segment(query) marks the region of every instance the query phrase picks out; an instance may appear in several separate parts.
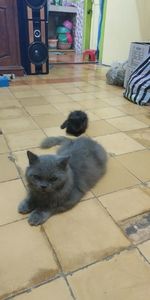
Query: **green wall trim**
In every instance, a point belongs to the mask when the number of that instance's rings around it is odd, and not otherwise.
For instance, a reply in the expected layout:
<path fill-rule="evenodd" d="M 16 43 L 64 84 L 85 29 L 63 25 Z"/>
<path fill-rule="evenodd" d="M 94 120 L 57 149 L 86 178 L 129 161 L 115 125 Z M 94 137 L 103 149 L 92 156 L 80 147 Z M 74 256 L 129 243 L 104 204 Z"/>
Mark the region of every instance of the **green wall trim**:
<path fill-rule="evenodd" d="M 102 17 L 101 33 L 101 39 L 100 37 L 99 48 L 98 46 L 99 50 L 99 62 L 102 62 L 103 52 L 104 38 L 105 28 L 106 12 L 107 4 L 107 0 L 104 0 L 103 16 Z"/>
<path fill-rule="evenodd" d="M 91 27 L 91 23 L 92 13 L 88 14 L 88 10 L 92 9 L 92 1 L 90 0 L 84 0 L 84 20 L 83 37 L 83 50 L 88 49 L 89 49 L 90 45 L 90 37 Z"/>

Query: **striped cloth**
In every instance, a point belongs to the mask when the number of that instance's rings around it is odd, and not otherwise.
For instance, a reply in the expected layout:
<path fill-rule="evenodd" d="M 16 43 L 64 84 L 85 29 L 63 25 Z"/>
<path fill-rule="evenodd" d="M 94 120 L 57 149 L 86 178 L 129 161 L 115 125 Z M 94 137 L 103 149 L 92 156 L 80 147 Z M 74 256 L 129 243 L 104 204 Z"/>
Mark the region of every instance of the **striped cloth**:
<path fill-rule="evenodd" d="M 124 97 L 133 102 L 140 105 L 150 105 L 150 55 L 149 55 L 146 60 L 143 61 L 135 70 L 131 75 L 128 81 L 126 89 L 124 93 Z"/>

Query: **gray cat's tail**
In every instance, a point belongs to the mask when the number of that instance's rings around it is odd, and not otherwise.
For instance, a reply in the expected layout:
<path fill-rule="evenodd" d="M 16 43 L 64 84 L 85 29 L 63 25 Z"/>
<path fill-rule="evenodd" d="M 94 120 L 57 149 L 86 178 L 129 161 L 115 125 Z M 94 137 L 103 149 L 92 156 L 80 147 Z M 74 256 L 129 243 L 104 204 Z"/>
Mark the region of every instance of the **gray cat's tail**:
<path fill-rule="evenodd" d="M 72 140 L 66 137 L 60 136 L 58 137 L 48 137 L 43 140 L 40 146 L 42 148 L 50 148 L 54 146 L 63 144 L 67 142 L 69 142 Z"/>

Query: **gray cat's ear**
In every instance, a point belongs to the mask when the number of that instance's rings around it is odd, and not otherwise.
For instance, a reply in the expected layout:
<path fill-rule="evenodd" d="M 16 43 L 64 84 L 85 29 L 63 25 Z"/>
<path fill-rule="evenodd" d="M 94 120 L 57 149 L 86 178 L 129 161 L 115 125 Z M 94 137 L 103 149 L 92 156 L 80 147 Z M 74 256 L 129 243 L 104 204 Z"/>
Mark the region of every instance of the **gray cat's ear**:
<path fill-rule="evenodd" d="M 63 121 L 65 122 L 59 127 L 62 129 L 66 128 L 68 125 L 68 120 Z"/>
<path fill-rule="evenodd" d="M 58 161 L 58 166 L 63 169 L 65 169 L 67 165 L 70 158 L 70 156 L 61 156 L 63 157 L 59 157 L 57 163 Z"/>
<path fill-rule="evenodd" d="M 37 162 L 38 158 L 38 156 L 33 153 L 29 151 L 27 151 L 27 154 L 29 162 L 30 165 L 35 164 L 33 163 Z"/>

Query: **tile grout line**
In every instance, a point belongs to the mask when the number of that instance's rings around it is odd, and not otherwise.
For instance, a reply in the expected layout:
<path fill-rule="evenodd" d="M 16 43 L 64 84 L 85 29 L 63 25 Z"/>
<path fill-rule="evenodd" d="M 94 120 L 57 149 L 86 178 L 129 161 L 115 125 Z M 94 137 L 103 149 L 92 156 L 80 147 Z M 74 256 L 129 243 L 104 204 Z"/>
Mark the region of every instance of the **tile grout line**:
<path fill-rule="evenodd" d="M 67 278 L 67 273 L 65 274 L 62 270 L 62 274 L 58 275 L 58 277 L 49 279 L 49 280 L 42 283 L 41 283 L 37 286 L 36 287 L 40 286 L 46 283 L 58 279 L 56 278 L 60 278 L 62 276 L 66 282 L 67 285 L 71 293 L 70 287 Z M 124 251 L 136 248 L 144 258 L 147 262 L 148 262 L 146 258 L 144 256 L 140 251 L 138 248 L 138 245 L 134 246 L 136 245 L 131 244 L 127 249 L 125 248 L 118 253 L 118 254 Z M 44 228 L 43 229 L 45 234 L 51 247 L 57 261 L 57 264 L 60 263 L 58 259 L 54 249 L 50 241 L 49 240 Z M 99 199 L 97 198 L 100 196 L 95 196 L 94 194 L 94 196 L 99 203 L 100 204 L 103 206 L 103 205 Z M 109 259 L 115 255 L 117 254 L 113 254 L 105 258 L 106 260 Z M 24 185 L 25 185 L 23 180 L 22 177 L 20 176 L 21 178 L 16 178 L 15 180 L 19 179 L 21 179 L 22 180 Z M 101 261 L 102 260 L 95 262 L 89 265 L 89 266 Z M 72 291 L 72 295 L 73 299 L 75 299 L 75 298 Z M 82 268 L 81 269 L 81 270 L 87 267 L 88 267 L 88 265 Z M 44 129 L 39 127 L 40 129 L 40 130 L 44 131 Z M 109 213 L 105 207 L 103 207 L 108 213 L 109 215 Z M 141 183 L 137 184 L 138 185 L 143 184 L 142 180 Z M 79 270 L 74 270 L 73 273 L 78 271 Z M 133 174 L 132 173 L 127 169 L 129 173 Z M 9 297 L 8 297 L 7 299 L 13 299 Z M 19 102 L 19 99 L 16 98 L 18 102 Z M 133 187 L 128 187 L 128 189 L 134 187 L 132 186 Z M 137 150 L 133 152 L 136 152 L 140 150 Z M 22 221 L 20 220 L 16 220 L 16 222 L 18 221 Z M 111 215 L 109 216 L 113 219 Z M 38 148 L 36 147 L 31 147 L 34 148 Z M 24 149 L 20 150 L 23 151 L 24 151 Z M 89 199 L 84 199 L 87 200 L 91 200 Z M 61 265 L 60 266 L 61 268 L 59 269 L 62 269 Z M 94 74 L 94 70 L 93 68 L 93 72 Z M 32 120 L 32 116 L 30 116 Z M 134 175 L 133 173 L 134 177 L 137 177 Z M 18 295 L 22 293 L 22 292 L 18 294 Z M 128 113 L 125 114 L 128 115 Z M 38 123 L 37 126 L 39 126 Z M 14 179 L 13 179 L 10 181 L 14 180 Z M 116 96 L 117 98 L 117 93 Z M 44 133 L 46 136 L 45 132 Z M 126 168 L 125 165 L 124 167 Z M 140 181 L 138 178 L 137 179 Z M 114 219 L 113 221 L 115 222 Z M 31 287 L 30 290 L 32 289 Z M 19 149 L 18 151 L 20 151 Z M 18 174 L 20 175 L 20 173 Z M 112 191 L 111 193 L 113 193 Z M 10 224 L 9 222 L 8 224 Z M 5 225 L 7 225 L 6 223 Z M 107 119 L 106 120 L 107 122 Z M 119 162 L 120 164 L 120 161 Z"/>
<path fill-rule="evenodd" d="M 125 189 L 129 190 L 133 188 L 138 187 L 142 184 L 144 185 L 145 182 L 143 183 L 144 182 L 140 183 L 142 182 L 135 184 L 131 186 L 127 187 L 120 188 L 116 190 L 109 192 L 97 195 L 93 193 L 95 192 L 93 190 L 92 188 L 92 192 L 94 195 L 94 197 L 99 198 L 100 197 L 104 197 L 102 196 L 113 194 L 113 193 L 121 191 Z"/>
<path fill-rule="evenodd" d="M 51 242 L 48 237 L 44 228 L 44 226 L 40 226 L 42 227 L 42 230 L 48 242 L 51 249 L 52 249 L 55 260 L 61 272 L 60 275 L 61 273 L 62 279 L 63 277 L 67 285 L 71 295 L 73 299 L 73 300 L 77 300 L 76 299 L 71 288 L 69 284 L 66 276 L 64 272 L 63 271 L 61 264 L 58 258 L 55 250 Z"/>
<path fill-rule="evenodd" d="M 144 262 L 145 260 L 148 264 L 149 266 L 150 264 L 150 262 L 148 260 L 138 247 L 139 243 L 136 248 L 137 250 L 144 259 Z"/>
<path fill-rule="evenodd" d="M 97 260 L 90 263 L 84 266 L 78 268 L 72 271 L 69 271 L 64 274 L 67 276 L 72 276 L 73 274 L 88 268 L 92 266 L 102 262 L 104 261 L 108 261 L 110 260 L 117 255 L 119 255 L 123 252 L 127 251 L 131 251 L 137 247 L 134 245 L 129 245 L 129 246 L 123 249 L 121 249 L 117 251 L 112 254 L 109 255 Z"/>
<path fill-rule="evenodd" d="M 96 199 L 99 205 L 101 205 L 105 211 L 111 219 L 115 224 L 117 227 L 122 233 L 125 238 L 131 243 L 132 243 L 129 238 L 125 233 L 118 223 L 117 222 L 111 215 L 107 209 L 107 207 L 106 209 L 102 202 L 97 198 L 99 197 L 96 197 Z"/>
<path fill-rule="evenodd" d="M 132 239 L 131 241 L 128 235 L 126 235 L 126 234 L 123 230 L 121 226 L 121 222 L 124 222 L 130 220 L 135 217 L 142 216 L 144 214 L 149 212 L 149 210 L 147 210 L 143 212 L 133 216 L 126 219 L 124 219 L 120 221 L 119 220 L 117 224 L 117 222 L 111 215 L 109 211 L 107 209 L 98 198 L 97 196 L 96 199 L 99 203 L 100 204 L 101 204 L 103 208 L 108 214 L 113 221 L 116 225 L 121 231 L 126 238 L 128 239 L 131 244 L 130 246 L 135 247 L 136 247 L 144 242 L 148 241 L 149 239 L 150 241 L 150 238 L 148 238 L 141 242 L 137 243 L 136 242 L 136 246 L 132 241 Z M 132 187 L 131 188 L 132 190 Z"/>
<path fill-rule="evenodd" d="M 17 297 L 17 296 L 26 294 L 32 292 L 32 290 L 33 290 L 39 287 L 51 282 L 60 278 L 62 277 L 59 275 L 57 276 L 51 277 L 51 278 L 40 283 L 32 286 L 33 287 L 27 288 L 26 288 L 17 292 L 15 293 L 17 294 L 10 293 L 10 295 L 8 295 L 8 297 L 2 300 L 9 300 L 15 298 L 13 297 Z"/>
<path fill-rule="evenodd" d="M 145 149 L 137 150 L 132 152 L 128 152 L 123 154 L 117 155 L 113 155 L 113 157 L 118 163 L 119 161 L 120 166 L 121 165 L 133 176 L 141 183 L 139 184 L 142 184 L 146 181 L 143 181 L 139 178 L 131 171 L 118 159 L 116 158 L 120 156 L 121 157 L 123 155 L 132 154 L 136 152 L 136 153 L 144 151 L 146 151 L 150 150 L 145 147 Z"/>
<path fill-rule="evenodd" d="M 27 220 L 27 217 L 22 218 L 17 220 L 14 220 L 4 224 L 0 224 L 0 229 L 4 227 L 4 226 L 8 226 L 13 224 L 19 222 L 26 220 Z"/>

